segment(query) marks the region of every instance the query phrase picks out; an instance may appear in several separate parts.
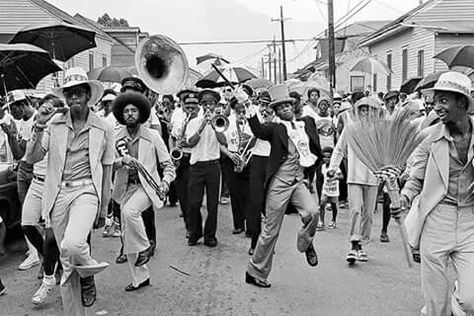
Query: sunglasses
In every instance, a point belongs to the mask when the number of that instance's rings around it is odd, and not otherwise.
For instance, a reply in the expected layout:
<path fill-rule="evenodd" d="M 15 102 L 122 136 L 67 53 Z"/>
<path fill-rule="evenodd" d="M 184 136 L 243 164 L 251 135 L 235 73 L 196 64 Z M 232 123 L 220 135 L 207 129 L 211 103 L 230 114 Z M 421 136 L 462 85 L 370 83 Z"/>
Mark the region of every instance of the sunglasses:
<path fill-rule="evenodd" d="M 82 87 L 78 87 L 76 88 L 70 88 L 66 90 L 63 91 L 63 94 L 65 98 L 70 98 L 74 96 L 75 95 L 79 97 L 86 94 L 88 90 Z"/>

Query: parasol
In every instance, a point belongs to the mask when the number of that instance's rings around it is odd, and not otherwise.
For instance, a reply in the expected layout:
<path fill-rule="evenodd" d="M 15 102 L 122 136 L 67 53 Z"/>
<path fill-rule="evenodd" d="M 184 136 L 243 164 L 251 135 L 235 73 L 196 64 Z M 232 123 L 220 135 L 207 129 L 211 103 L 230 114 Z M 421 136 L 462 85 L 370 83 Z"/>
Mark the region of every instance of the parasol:
<path fill-rule="evenodd" d="M 216 66 L 220 66 L 222 65 L 221 61 L 225 63 L 229 64 L 230 62 L 220 55 L 219 55 L 212 53 L 207 53 L 207 54 L 200 56 L 196 58 L 196 65 L 198 65 L 208 60 L 214 60 L 214 62 L 213 62 Z"/>
<path fill-rule="evenodd" d="M 196 82 L 196 86 L 202 88 L 213 88 L 226 86 L 234 84 L 239 84 L 247 81 L 254 78 L 258 78 L 254 74 L 244 67 L 230 64 L 219 67 L 213 65 L 213 69 Z M 222 75 L 219 73 L 221 71 Z"/>
<path fill-rule="evenodd" d="M 444 50 L 432 57 L 441 60 L 447 64 L 449 68 L 456 66 L 461 66 L 465 67 L 474 68 L 474 45 L 463 45 L 457 46 L 450 47 Z"/>
<path fill-rule="evenodd" d="M 387 65 L 374 58 L 369 57 L 365 57 L 357 61 L 354 65 L 350 70 L 350 72 L 357 71 L 358 71 L 371 74 L 375 72 L 381 72 L 389 74 L 392 72 Z"/>
<path fill-rule="evenodd" d="M 415 76 L 410 78 L 409 78 L 403 82 L 400 88 L 400 92 L 408 94 L 414 93 L 416 85 L 424 78 L 420 76 Z"/>
<path fill-rule="evenodd" d="M 263 78 L 256 78 L 255 79 L 251 79 L 245 83 L 249 86 L 254 90 L 263 89 L 267 89 L 274 85 L 273 84 L 271 81 Z"/>
<path fill-rule="evenodd" d="M 40 80 L 49 74 L 62 70 L 50 57 L 48 52 L 33 45 L 27 44 L 0 44 L 0 95 L 5 95 L 9 91 L 17 89 L 34 89 Z"/>
<path fill-rule="evenodd" d="M 425 77 L 416 85 L 415 90 L 415 91 L 433 88 L 438 79 L 439 79 L 440 75 L 448 71 L 441 71 L 439 72 L 433 73 L 428 75 Z"/>
<path fill-rule="evenodd" d="M 47 51 L 51 54 L 52 58 L 65 62 L 78 53 L 88 49 L 96 47 L 95 38 L 95 32 L 75 25 L 64 23 L 56 23 L 54 24 L 40 25 L 25 28 L 18 32 L 10 41 L 10 43 L 27 43 L 35 45 Z"/>
<path fill-rule="evenodd" d="M 114 82 L 121 83 L 122 79 L 133 76 L 133 73 L 125 68 L 119 68 L 111 66 L 106 66 L 108 67 L 103 67 L 95 68 L 91 70 L 87 73 L 89 80 L 97 80 L 103 82 Z"/>

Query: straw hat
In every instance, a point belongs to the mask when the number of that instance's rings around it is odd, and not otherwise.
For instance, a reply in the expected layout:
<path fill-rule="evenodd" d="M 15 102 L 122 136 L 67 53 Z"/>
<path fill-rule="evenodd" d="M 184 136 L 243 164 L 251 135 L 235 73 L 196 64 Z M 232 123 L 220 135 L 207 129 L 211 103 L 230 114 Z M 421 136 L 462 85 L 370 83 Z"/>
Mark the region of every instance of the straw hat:
<path fill-rule="evenodd" d="M 458 72 L 450 71 L 440 75 L 440 76 L 434 87 L 430 89 L 426 89 L 425 92 L 433 91 L 431 92 L 442 91 L 453 92 L 461 94 L 465 96 L 468 100 L 468 112 L 474 111 L 474 100 L 470 94 L 472 85 L 471 81 L 468 76 Z"/>
<path fill-rule="evenodd" d="M 78 67 L 74 67 L 69 69 L 65 71 L 65 84 L 62 86 L 53 90 L 56 95 L 63 97 L 63 91 L 68 88 L 84 84 L 88 84 L 91 90 L 91 97 L 89 101 L 88 100 L 88 105 L 92 106 L 98 103 L 103 95 L 104 89 L 102 85 L 99 81 L 95 80 L 88 80 L 86 71 L 82 68 Z"/>

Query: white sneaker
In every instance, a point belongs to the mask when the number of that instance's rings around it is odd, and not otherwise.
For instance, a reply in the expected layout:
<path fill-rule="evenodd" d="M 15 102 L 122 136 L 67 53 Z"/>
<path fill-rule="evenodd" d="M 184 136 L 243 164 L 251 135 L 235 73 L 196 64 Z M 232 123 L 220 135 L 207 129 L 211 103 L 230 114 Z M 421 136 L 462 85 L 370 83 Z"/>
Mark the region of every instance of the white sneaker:
<path fill-rule="evenodd" d="M 38 305 L 45 303 L 52 289 L 54 288 L 55 284 L 55 280 L 54 276 L 49 278 L 45 277 L 40 287 L 37 291 L 33 296 L 32 299 L 32 303 Z M 50 279 L 52 280 L 47 280 Z"/>
<path fill-rule="evenodd" d="M 35 266 L 40 264 L 41 262 L 38 256 L 39 255 L 34 255 L 30 254 L 18 267 L 19 270 L 28 270 Z"/>

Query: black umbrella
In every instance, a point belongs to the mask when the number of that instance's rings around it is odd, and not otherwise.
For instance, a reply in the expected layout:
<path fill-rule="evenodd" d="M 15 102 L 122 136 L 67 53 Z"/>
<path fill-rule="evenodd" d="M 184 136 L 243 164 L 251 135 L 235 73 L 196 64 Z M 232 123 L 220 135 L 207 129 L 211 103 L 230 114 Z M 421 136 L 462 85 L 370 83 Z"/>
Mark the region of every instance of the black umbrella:
<path fill-rule="evenodd" d="M 196 86 L 200 88 L 213 88 L 227 86 L 231 86 L 242 83 L 251 79 L 257 78 L 255 75 L 244 67 L 240 66 L 235 66 L 230 64 L 223 67 L 218 67 L 212 64 L 213 69 L 196 82 Z"/>
<path fill-rule="evenodd" d="M 34 89 L 40 80 L 49 74 L 62 70 L 50 57 L 48 52 L 33 45 L 27 44 L 0 44 L 0 95 L 6 95 L 7 91 L 18 89 Z"/>
<path fill-rule="evenodd" d="M 438 79 L 439 79 L 440 75 L 448 71 L 441 71 L 439 72 L 433 73 L 428 75 L 421 80 L 416 86 L 414 91 L 416 91 L 433 88 Z"/>
<path fill-rule="evenodd" d="M 96 47 L 95 38 L 95 32 L 87 29 L 70 24 L 62 23 L 55 23 L 57 24 L 52 24 L 28 27 L 18 32 L 10 41 L 10 43 L 27 43 L 35 45 L 49 52 L 50 52 L 52 58 L 65 62 L 78 53 L 88 49 Z"/>
<path fill-rule="evenodd" d="M 87 74 L 90 80 L 97 80 L 103 82 L 114 82 L 121 83 L 122 79 L 133 76 L 133 72 L 124 68 L 120 68 L 111 66 L 101 67 L 90 70 Z"/>
<path fill-rule="evenodd" d="M 401 86 L 400 91 L 401 92 L 408 94 L 414 93 L 416 85 L 424 78 L 420 76 L 415 76 L 410 78 L 409 78 L 403 82 Z"/>

